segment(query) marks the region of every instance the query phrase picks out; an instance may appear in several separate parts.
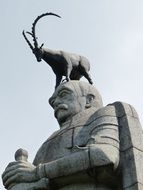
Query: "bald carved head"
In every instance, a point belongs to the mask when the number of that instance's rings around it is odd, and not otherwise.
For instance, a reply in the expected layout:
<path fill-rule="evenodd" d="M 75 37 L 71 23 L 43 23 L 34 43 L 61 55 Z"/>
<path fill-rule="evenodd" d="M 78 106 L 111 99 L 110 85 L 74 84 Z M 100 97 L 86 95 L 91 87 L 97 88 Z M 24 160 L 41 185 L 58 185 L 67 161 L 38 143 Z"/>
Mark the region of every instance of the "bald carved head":
<path fill-rule="evenodd" d="M 59 123 L 60 124 L 64 122 L 75 115 L 83 111 L 92 107 L 94 107 L 95 111 L 102 107 L 103 106 L 102 99 L 97 89 L 92 85 L 86 82 L 81 81 L 71 80 L 71 81 L 63 83 L 57 87 L 57 88 L 50 99 L 49 100 L 50 105 L 52 106 L 54 110 L 54 114 Z"/>

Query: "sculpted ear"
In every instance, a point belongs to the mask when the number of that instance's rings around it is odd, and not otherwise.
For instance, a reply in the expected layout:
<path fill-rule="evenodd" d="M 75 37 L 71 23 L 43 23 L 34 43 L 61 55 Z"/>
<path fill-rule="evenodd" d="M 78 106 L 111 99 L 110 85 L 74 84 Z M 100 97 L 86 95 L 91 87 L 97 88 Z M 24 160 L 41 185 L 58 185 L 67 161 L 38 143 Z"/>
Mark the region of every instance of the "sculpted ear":
<path fill-rule="evenodd" d="M 84 107 L 89 108 L 92 106 L 92 105 L 95 98 L 96 97 L 92 94 L 88 94 L 86 97 L 86 106 Z"/>

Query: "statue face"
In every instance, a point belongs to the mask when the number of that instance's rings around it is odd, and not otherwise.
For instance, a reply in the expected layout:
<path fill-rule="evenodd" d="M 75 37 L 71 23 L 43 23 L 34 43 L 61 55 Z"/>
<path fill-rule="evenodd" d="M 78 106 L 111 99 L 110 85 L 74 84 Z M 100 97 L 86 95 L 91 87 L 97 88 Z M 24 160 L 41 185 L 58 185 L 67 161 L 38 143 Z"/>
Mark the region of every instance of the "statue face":
<path fill-rule="evenodd" d="M 82 111 L 85 109 L 86 101 L 86 97 L 82 96 L 83 95 L 78 95 L 73 86 L 67 83 L 66 83 L 61 86 L 59 86 L 53 95 L 49 100 L 50 105 L 52 106 L 54 110 L 54 114 L 60 124 L 64 122 L 73 116 Z"/>

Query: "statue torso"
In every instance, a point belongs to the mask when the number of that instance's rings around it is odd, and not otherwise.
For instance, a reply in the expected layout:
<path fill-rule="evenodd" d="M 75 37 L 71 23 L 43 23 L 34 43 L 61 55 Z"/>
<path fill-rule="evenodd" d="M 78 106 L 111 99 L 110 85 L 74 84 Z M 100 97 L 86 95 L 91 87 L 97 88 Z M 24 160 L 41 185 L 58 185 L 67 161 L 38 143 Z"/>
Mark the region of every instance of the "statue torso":
<path fill-rule="evenodd" d="M 85 113 L 78 114 L 72 118 L 68 122 L 64 123 L 60 130 L 57 131 L 52 134 L 43 144 L 37 153 L 34 162 L 35 166 L 36 165 L 43 163 L 47 163 L 73 153 L 74 152 L 80 150 L 78 149 L 86 148 L 86 146 L 88 142 L 92 137 L 91 136 L 93 130 L 106 120 L 112 120 L 109 117 L 104 119 L 101 115 L 103 111 L 101 109 L 101 114 L 99 110 L 97 113 L 94 109 L 90 110 Z M 116 123 L 116 119 L 115 117 L 115 121 Z"/>
<path fill-rule="evenodd" d="M 82 149 L 86 149 L 87 147 L 88 142 L 92 140 L 92 132 L 101 125 L 108 122 L 109 123 L 117 124 L 117 119 L 116 117 L 108 116 L 103 116 L 104 113 L 105 115 L 106 109 L 103 109 L 100 111 L 95 112 L 95 110 L 91 110 L 85 113 L 79 114 L 74 117 L 69 121 L 62 126 L 60 130 L 56 131 L 41 147 L 37 153 L 36 158 L 35 156 L 34 164 L 37 165 L 41 163 L 46 163 L 68 156 L 73 153 Z M 104 187 L 102 183 L 102 185 L 96 182 L 92 179 L 91 181 L 91 177 L 90 174 L 86 173 L 87 174 L 79 174 L 79 179 L 77 175 L 76 177 L 75 175 L 75 180 L 72 176 L 71 178 L 66 180 L 67 184 L 57 189 L 64 190 L 77 190 L 82 189 L 97 190 L 95 189 L 102 190 L 110 190 L 110 188 Z M 81 183 L 76 183 L 77 177 Z M 59 182 L 57 179 L 57 183 L 60 184 L 62 183 L 59 178 Z M 112 111 L 114 116 L 114 108 Z M 83 177 L 83 181 L 81 180 Z"/>

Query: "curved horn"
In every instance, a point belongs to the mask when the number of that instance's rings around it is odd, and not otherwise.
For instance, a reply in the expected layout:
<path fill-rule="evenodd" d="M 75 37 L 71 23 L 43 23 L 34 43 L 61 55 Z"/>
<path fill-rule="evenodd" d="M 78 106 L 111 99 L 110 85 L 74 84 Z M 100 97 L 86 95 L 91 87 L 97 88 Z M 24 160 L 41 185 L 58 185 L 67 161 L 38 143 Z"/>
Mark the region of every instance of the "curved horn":
<path fill-rule="evenodd" d="M 35 48 L 38 48 L 38 44 L 37 39 L 35 33 L 35 27 L 39 19 L 40 19 L 45 16 L 51 15 L 61 18 L 59 15 L 55 14 L 50 12 L 51 13 L 46 13 L 42 14 L 36 18 L 33 24 L 32 25 L 32 34 Z"/>
<path fill-rule="evenodd" d="M 27 31 L 25 32 L 33 37 L 33 34 L 30 32 Z"/>
<path fill-rule="evenodd" d="M 26 36 L 25 31 L 24 33 L 24 29 L 22 33 L 25 39 L 29 46 L 32 50 L 33 52 L 34 48 L 31 44 L 27 37 Z"/>

